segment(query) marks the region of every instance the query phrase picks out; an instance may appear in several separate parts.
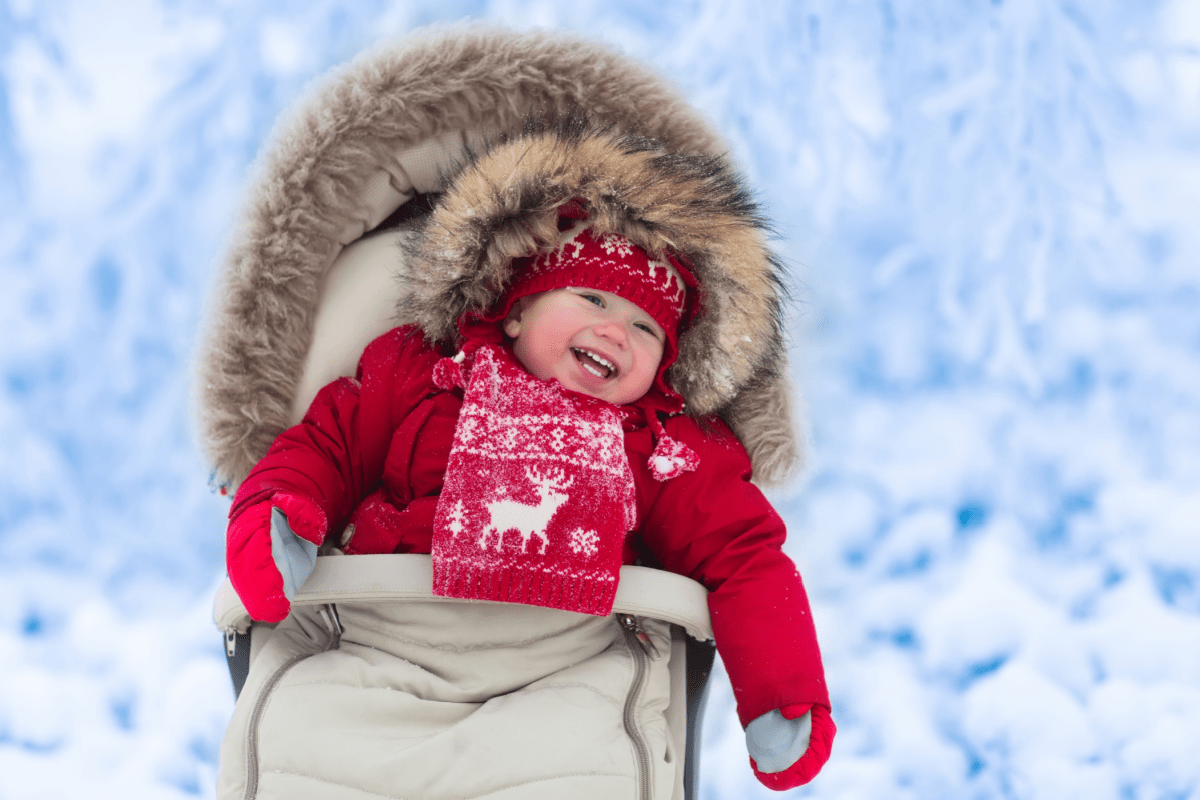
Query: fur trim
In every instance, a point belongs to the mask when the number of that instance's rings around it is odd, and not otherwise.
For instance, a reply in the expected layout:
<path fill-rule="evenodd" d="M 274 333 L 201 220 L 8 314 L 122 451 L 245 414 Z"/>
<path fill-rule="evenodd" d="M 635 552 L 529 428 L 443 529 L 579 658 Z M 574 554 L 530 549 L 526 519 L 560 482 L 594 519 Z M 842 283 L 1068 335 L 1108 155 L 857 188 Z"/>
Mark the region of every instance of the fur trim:
<path fill-rule="evenodd" d="M 669 245 L 696 257 L 714 313 L 694 328 L 671 378 L 697 412 L 723 411 L 749 449 L 757 471 L 761 463 L 795 460 L 777 447 L 770 454 L 750 442 L 794 439 L 786 416 L 759 420 L 732 408 L 758 390 L 746 386 L 775 386 L 785 374 L 778 318 L 780 268 L 763 245 L 763 226 L 746 194 L 720 156 L 726 147 L 695 111 L 660 77 L 603 47 L 555 32 L 518 33 L 475 26 L 431 31 L 402 43 L 385 45 L 332 72 L 275 129 L 250 181 L 248 201 L 224 262 L 198 361 L 198 402 L 203 443 L 219 482 L 237 484 L 286 426 L 308 348 L 324 274 L 343 247 L 374 224 L 363 215 L 366 182 L 398 152 L 450 131 L 518 132 L 527 119 L 585 114 L 606 133 L 582 126 L 552 135 L 553 146 L 539 150 L 545 166 L 572 173 L 563 159 L 569 146 L 597 170 L 622 167 L 611 176 L 643 204 L 630 215 L 605 199 L 614 196 L 574 167 L 574 178 L 546 182 L 539 200 L 531 183 L 521 189 L 521 208 L 547 208 L 552 194 L 574 180 L 588 185 L 593 201 L 607 209 L 602 224 L 656 248 Z M 481 250 L 490 266 L 532 239 L 511 229 Z M 497 275 L 492 268 L 458 302 L 485 304 Z M 429 329 L 446 333 L 453 319 L 434 320 L 435 310 L 415 299 Z M 674 189 L 696 198 L 712 191 L 719 200 L 698 206 L 672 199 Z M 429 235 L 446 242 L 451 218 L 443 215 Z M 513 199 L 502 194 L 487 201 L 514 210 Z M 468 212 L 464 202 L 445 212 L 461 220 Z M 523 140 L 513 138 L 487 153 L 497 154 Z M 464 193 L 473 174 L 471 167 L 459 174 Z M 430 264 L 438 261 L 432 244 L 423 250 Z M 499 186 L 494 170 L 479 179 Z M 762 425 L 774 431 L 769 437 L 757 434 Z"/>
<path fill-rule="evenodd" d="M 556 208 L 573 197 L 585 200 L 597 234 L 618 233 L 656 256 L 670 249 L 688 258 L 703 289 L 701 315 L 679 339 L 679 357 L 667 377 L 695 416 L 724 412 L 740 390 L 752 384 L 772 384 L 783 358 L 780 309 L 783 294 L 779 266 L 765 244 L 765 224 L 737 176 L 722 157 L 676 155 L 657 142 L 637 135 L 587 127 L 585 122 L 575 119 L 498 144 L 463 169 L 453 180 L 409 258 L 408 288 L 399 316 L 418 323 L 433 341 L 456 344 L 456 321 L 463 312 L 482 312 L 494 305 L 510 281 L 512 260 L 557 243 Z"/>

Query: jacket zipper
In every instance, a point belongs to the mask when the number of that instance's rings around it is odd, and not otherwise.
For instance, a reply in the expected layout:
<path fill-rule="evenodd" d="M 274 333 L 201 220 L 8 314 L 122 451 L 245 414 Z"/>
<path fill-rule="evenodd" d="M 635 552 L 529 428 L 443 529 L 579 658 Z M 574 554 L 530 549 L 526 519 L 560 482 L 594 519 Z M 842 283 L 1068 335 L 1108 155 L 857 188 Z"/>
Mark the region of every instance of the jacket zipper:
<path fill-rule="evenodd" d="M 628 614 L 617 614 L 617 621 L 623 630 L 634 661 L 634 677 L 624 706 L 623 719 L 624 727 L 634 746 L 639 776 L 639 800 L 651 800 L 650 767 L 649 748 L 636 724 L 635 713 L 637 701 L 645 681 L 649 661 L 657 661 L 662 657 L 650 637 L 640 626 L 636 617 Z"/>
<path fill-rule="evenodd" d="M 276 669 L 271 675 L 256 698 L 249 722 L 247 738 L 247 786 L 245 800 L 254 800 L 257 794 L 259 777 L 258 728 L 270 696 L 287 671 L 304 659 L 310 657 L 313 653 L 303 653 L 293 657 Z M 338 649 L 343 629 L 334 604 L 325 604 L 319 608 L 318 612 L 326 626 L 330 630 L 331 636 L 322 652 Z"/>

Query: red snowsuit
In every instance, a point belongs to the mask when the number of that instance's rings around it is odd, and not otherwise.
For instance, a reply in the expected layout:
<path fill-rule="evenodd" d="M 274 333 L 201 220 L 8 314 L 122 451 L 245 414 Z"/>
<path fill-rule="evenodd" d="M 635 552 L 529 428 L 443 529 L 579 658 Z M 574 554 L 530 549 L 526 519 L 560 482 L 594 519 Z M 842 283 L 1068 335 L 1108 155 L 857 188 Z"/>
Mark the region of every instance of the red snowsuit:
<path fill-rule="evenodd" d="M 781 549 L 786 534 L 784 523 L 750 479 L 751 465 L 743 447 L 720 419 L 706 421 L 707 432 L 692 418 L 680 415 L 668 418 L 663 426 L 670 437 L 690 447 L 701 459 L 697 470 L 661 483 L 652 478 L 647 462 L 656 442 L 646 425 L 627 425 L 624 442 L 637 490 L 637 527 L 625 544 L 625 564 L 645 554 L 670 571 L 690 577 L 709 588 L 709 607 L 717 646 L 733 686 L 742 725 L 776 708 L 813 703 L 829 708 L 829 699 L 808 600 L 797 569 Z M 353 523 L 347 553 L 430 552 L 433 518 L 462 402 L 462 391 L 438 389 L 431 378 L 434 364 L 446 355 L 427 345 L 418 329 L 402 326 L 376 339 L 362 354 L 356 379 L 341 379 L 323 388 L 300 424 L 282 433 L 240 486 L 230 512 L 231 519 L 279 491 L 297 495 L 319 506 L 334 533 Z"/>

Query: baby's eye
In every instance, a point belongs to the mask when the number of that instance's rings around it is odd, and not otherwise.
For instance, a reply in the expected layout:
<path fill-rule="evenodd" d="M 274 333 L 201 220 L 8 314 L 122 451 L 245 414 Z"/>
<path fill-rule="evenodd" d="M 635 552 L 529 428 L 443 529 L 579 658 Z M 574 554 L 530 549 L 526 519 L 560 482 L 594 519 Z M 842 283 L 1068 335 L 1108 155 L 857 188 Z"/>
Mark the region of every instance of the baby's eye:
<path fill-rule="evenodd" d="M 598 295 L 588 293 L 579 295 L 586 300 L 600 307 L 604 307 L 604 300 Z"/>
<path fill-rule="evenodd" d="M 658 339 L 658 334 L 656 329 L 652 326 L 646 323 L 635 323 L 635 327 L 636 327 L 648 333 L 654 337 Z"/>

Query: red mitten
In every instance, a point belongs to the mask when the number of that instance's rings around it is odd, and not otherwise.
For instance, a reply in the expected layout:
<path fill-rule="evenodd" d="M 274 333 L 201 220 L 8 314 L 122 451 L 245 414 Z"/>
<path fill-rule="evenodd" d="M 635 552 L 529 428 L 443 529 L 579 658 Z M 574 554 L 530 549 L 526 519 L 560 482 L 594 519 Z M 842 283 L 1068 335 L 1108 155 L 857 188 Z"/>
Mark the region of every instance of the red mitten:
<path fill-rule="evenodd" d="M 252 619 L 265 622 L 280 622 L 288 615 L 291 605 L 284 592 L 284 580 L 272 552 L 271 517 L 273 508 L 279 508 L 287 517 L 288 525 L 295 534 L 314 544 L 320 544 L 326 533 L 325 515 L 312 501 L 293 495 L 280 493 L 265 501 L 245 507 L 231 520 L 227 530 L 226 561 L 230 580 Z"/>
<path fill-rule="evenodd" d="M 267 501 L 244 508 L 230 523 L 227 530 L 226 560 L 228 573 L 233 586 L 253 620 L 268 622 L 280 622 L 289 614 L 290 604 L 284 595 L 283 579 L 272 557 L 270 530 L 273 505 Z"/>
<path fill-rule="evenodd" d="M 754 759 L 750 758 L 751 766 L 757 779 L 766 787 L 776 791 L 781 791 L 797 787 L 812 780 L 828 760 L 836 728 L 832 720 L 829 709 L 821 705 L 798 704 L 786 706 L 780 709 L 783 717 L 789 720 L 796 719 L 811 711 L 812 727 L 808 747 L 802 756 L 788 768 L 780 772 L 768 773 L 760 772 Z"/>

